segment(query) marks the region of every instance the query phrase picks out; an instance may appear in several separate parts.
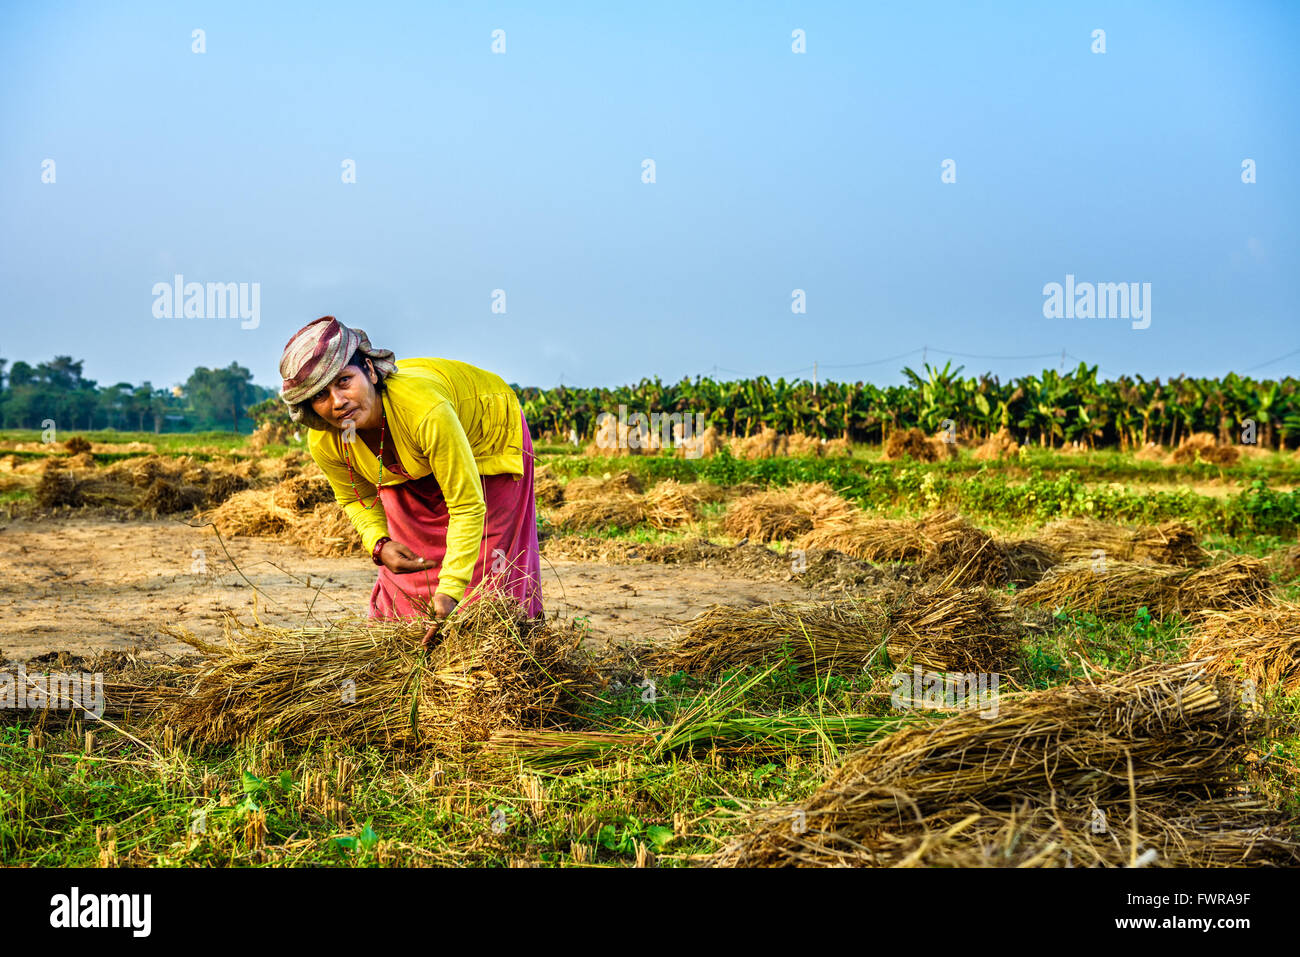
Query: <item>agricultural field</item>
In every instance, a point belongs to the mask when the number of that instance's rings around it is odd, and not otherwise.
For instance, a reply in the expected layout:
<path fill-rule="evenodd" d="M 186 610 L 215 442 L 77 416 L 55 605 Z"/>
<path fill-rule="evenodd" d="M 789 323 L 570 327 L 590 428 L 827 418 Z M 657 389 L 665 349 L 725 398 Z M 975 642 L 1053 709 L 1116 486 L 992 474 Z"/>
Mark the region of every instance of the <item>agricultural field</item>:
<path fill-rule="evenodd" d="M 760 427 L 741 440 L 712 428 L 693 449 L 585 450 L 563 441 L 563 422 L 538 442 L 537 488 L 547 622 L 522 628 L 498 601 L 470 602 L 450 618 L 431 653 L 420 649 L 425 625 L 363 619 L 375 572 L 325 479 L 291 435 L 87 433 L 53 446 L 33 431 L 0 433 L 0 652 L 8 672 L 102 674 L 102 717 L 43 706 L 0 709 L 0 864 L 34 866 L 247 866 L 724 867 L 779 866 L 1061 867 L 1300 866 L 1300 732 L 1300 455 L 1284 447 L 1246 448 L 1188 429 L 1170 446 L 1135 441 L 1127 451 L 1016 443 L 996 423 L 973 438 L 898 427 L 879 446 Z"/>

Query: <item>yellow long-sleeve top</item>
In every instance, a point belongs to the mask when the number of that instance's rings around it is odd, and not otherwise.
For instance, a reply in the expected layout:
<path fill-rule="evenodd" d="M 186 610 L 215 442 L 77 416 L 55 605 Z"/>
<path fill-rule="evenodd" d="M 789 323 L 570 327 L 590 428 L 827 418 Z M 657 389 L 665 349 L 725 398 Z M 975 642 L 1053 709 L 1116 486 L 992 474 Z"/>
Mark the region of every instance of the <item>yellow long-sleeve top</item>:
<path fill-rule="evenodd" d="M 382 401 L 387 419 L 384 445 L 395 450 L 398 461 L 413 479 L 434 475 L 449 510 L 446 551 L 440 570 L 437 591 L 460 601 L 472 577 L 482 539 L 486 509 L 479 475 L 523 474 L 521 409 L 516 394 L 500 376 L 461 361 L 438 358 L 409 358 L 396 360 L 397 371 L 386 378 Z M 337 501 L 357 529 L 368 554 L 389 529 L 381 501 L 368 509 L 357 499 L 349 479 L 342 432 L 310 430 L 308 445 L 313 459 L 329 479 Z M 375 455 L 358 436 L 349 448 L 357 492 L 367 505 L 375 498 L 382 475 Z M 385 466 L 381 481 L 386 486 L 399 484 L 407 479 Z"/>

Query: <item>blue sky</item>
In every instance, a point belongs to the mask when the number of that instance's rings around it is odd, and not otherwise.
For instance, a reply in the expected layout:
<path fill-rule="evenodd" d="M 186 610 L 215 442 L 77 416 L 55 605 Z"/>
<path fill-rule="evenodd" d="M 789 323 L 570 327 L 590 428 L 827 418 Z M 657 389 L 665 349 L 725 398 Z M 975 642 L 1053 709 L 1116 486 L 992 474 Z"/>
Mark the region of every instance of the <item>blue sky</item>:
<path fill-rule="evenodd" d="M 260 384 L 279 387 L 278 358 L 289 335 L 316 316 L 333 314 L 399 355 L 460 357 L 525 385 L 615 385 L 648 376 L 790 374 L 896 382 L 900 366 L 957 352 L 967 371 L 1013 376 L 1086 359 L 1108 373 L 1297 375 L 1300 354 L 1256 368 L 1296 349 L 1300 234 L 1300 3 L 964 3 L 898 4 L 101 4 L 7 3 L 0 12 L 0 276 L 5 296 L 0 357 L 36 362 L 70 352 L 99 382 L 181 382 L 196 365 L 245 364 Z M 1152 283 L 1151 327 L 1137 331 L 1121 319 L 1045 319 L 1042 286 L 1070 274 L 1080 281 Z M 260 325 L 245 330 L 237 319 L 155 319 L 152 288 L 179 273 L 188 281 L 260 283 Z M 791 313 L 792 289 L 806 290 L 807 314 Z M 1241 182 L 1243 159 L 1256 161 L 1257 183 Z M 805 30 L 807 53 L 792 53 L 792 30 Z M 956 161 L 956 183 L 940 182 L 944 159 Z M 506 313 L 490 311 L 494 289 L 506 291 Z M 192 53 L 192 30 L 205 30 L 206 53 Z M 342 183 L 343 160 L 356 161 L 356 183 Z M 491 52 L 494 29 L 505 30 L 506 53 Z M 1105 29 L 1106 53 L 1092 53 L 1094 29 Z M 645 158 L 655 160 L 656 183 L 641 182 Z M 55 160 L 55 183 L 42 183 L 43 160 Z"/>

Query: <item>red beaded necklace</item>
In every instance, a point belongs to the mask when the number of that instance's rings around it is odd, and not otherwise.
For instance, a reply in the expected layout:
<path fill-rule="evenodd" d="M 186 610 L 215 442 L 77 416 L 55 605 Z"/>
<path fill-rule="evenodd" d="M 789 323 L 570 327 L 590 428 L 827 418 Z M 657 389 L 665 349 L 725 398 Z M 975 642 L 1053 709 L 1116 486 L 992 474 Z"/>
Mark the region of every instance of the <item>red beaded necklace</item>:
<path fill-rule="evenodd" d="M 347 447 L 352 443 L 344 442 L 344 448 L 345 461 L 348 467 L 350 483 L 357 501 L 361 503 L 365 509 L 369 509 L 380 500 L 379 490 L 382 486 L 382 475 L 384 467 L 382 458 L 384 434 L 386 426 L 386 415 L 381 399 L 381 414 L 382 418 L 378 452 L 376 457 L 378 466 L 379 482 L 376 486 L 376 497 L 369 505 L 365 504 L 356 488 L 351 460 Z"/>

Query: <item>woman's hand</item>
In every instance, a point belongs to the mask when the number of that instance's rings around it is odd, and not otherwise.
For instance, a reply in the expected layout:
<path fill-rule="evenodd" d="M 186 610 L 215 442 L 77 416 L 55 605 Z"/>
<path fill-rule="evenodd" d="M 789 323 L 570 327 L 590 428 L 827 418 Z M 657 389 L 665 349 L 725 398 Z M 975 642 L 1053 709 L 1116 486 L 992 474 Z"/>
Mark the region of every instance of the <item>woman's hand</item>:
<path fill-rule="evenodd" d="M 438 593 L 433 596 L 432 610 L 437 623 L 429 627 L 423 639 L 423 644 L 426 649 L 431 649 L 434 645 L 440 623 L 455 609 L 458 604 L 456 600 L 445 594 Z"/>
<path fill-rule="evenodd" d="M 403 574 L 431 569 L 437 567 L 423 558 L 414 554 L 408 547 L 395 541 L 391 540 L 384 544 L 379 556 L 382 564 L 395 574 Z"/>
<path fill-rule="evenodd" d="M 435 618 L 440 621 L 446 618 L 458 606 L 458 601 L 448 595 L 440 593 L 436 593 L 433 598 L 433 609 L 435 613 Z"/>

